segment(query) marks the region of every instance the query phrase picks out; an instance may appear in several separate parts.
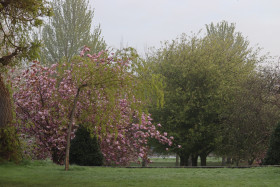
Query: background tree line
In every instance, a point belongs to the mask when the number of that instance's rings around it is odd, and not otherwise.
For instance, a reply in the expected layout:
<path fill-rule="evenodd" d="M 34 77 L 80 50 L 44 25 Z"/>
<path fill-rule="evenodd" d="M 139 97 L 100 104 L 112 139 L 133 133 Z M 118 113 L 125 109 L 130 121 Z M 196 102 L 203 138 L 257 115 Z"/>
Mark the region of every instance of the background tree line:
<path fill-rule="evenodd" d="M 279 80 L 277 74 L 271 69 L 264 68 L 260 65 L 265 61 L 265 57 L 260 57 L 259 49 L 254 49 L 250 47 L 249 42 L 240 32 L 235 32 L 235 25 L 224 21 L 215 25 L 212 23 L 206 26 L 206 35 L 197 34 L 190 36 L 182 34 L 181 37 L 170 42 L 166 42 L 162 47 L 148 56 L 152 72 L 161 74 L 165 83 L 164 94 L 165 105 L 161 108 L 151 106 L 150 110 L 154 120 L 163 124 L 164 130 L 172 134 L 178 144 L 182 145 L 182 149 L 175 148 L 173 151 L 180 156 L 180 165 L 185 166 L 189 164 L 188 160 L 190 159 L 193 166 L 197 165 L 198 156 L 200 156 L 202 166 L 206 164 L 206 158 L 211 152 L 234 161 L 238 165 L 239 161 L 244 160 L 251 164 L 256 159 L 263 159 L 268 146 L 270 135 L 279 119 L 279 111 L 275 99 L 278 97 L 274 90 L 278 85 Z"/>
<path fill-rule="evenodd" d="M 180 165 L 184 166 L 188 165 L 190 159 L 193 166 L 197 165 L 198 156 L 201 158 L 201 165 L 206 165 L 206 159 L 209 153 L 214 153 L 236 163 L 246 160 L 250 164 L 265 157 L 271 135 L 279 118 L 279 72 L 277 68 L 260 65 L 269 59 L 265 56 L 261 57 L 258 49 L 251 48 L 248 40 L 239 32 L 235 31 L 235 24 L 230 24 L 225 21 L 216 24 L 212 23 L 206 26 L 206 35 L 196 34 L 189 36 L 183 34 L 178 38 L 164 44 L 161 48 L 147 55 L 146 59 L 140 58 L 135 49 L 117 50 L 114 57 L 109 56 L 103 57 L 100 51 L 108 49 L 102 34 L 100 25 L 92 30 L 92 26 L 94 11 L 90 9 L 88 1 L 84 0 L 56 0 L 51 3 L 44 0 L 30 0 L 26 1 L 2 0 L 0 4 L 1 22 L 0 93 L 1 158 L 11 159 L 21 151 L 17 130 L 13 125 L 17 119 L 12 98 L 8 82 L 7 66 L 15 66 L 20 72 L 23 68 L 21 61 L 35 59 L 39 60 L 52 71 L 52 64 L 66 65 L 67 68 L 56 74 L 61 76 L 69 71 L 76 72 L 77 85 L 83 86 L 79 79 L 98 76 L 86 68 L 73 70 L 71 64 L 77 61 L 77 57 L 85 46 L 90 47 L 92 54 L 87 53 L 89 58 L 97 61 L 101 59 L 100 63 L 108 62 L 102 71 L 112 70 L 112 74 L 105 74 L 109 77 L 116 72 L 114 65 L 109 64 L 113 58 L 120 64 L 130 63 L 116 77 L 120 78 L 118 83 L 122 82 L 121 87 L 116 89 L 116 84 L 104 84 L 108 89 L 103 92 L 103 86 L 100 92 L 95 94 L 105 93 L 109 95 L 105 99 L 98 101 L 84 97 L 83 100 L 116 104 L 114 93 L 122 91 L 122 95 L 115 98 L 125 97 L 125 90 L 121 90 L 122 86 L 128 88 L 129 94 L 133 93 L 140 98 L 139 102 L 130 97 L 129 103 L 139 112 L 139 119 L 142 111 L 150 111 L 155 122 L 162 124 L 161 133 L 165 134 L 161 137 L 171 136 L 174 144 L 170 150 L 180 156 Z M 108 120 L 113 121 L 119 119 L 108 111 Z M 127 112 L 130 116 L 127 125 L 132 123 L 135 118 L 134 114 Z M 120 128 L 112 126 L 106 130 L 107 134 L 112 133 L 113 129 Z M 94 128 L 100 126 L 88 125 L 88 130 L 92 132 Z M 42 17 L 49 17 L 48 21 L 43 25 Z M 145 138 L 155 137 L 157 130 Z M 146 155 L 142 151 L 140 157 L 146 159 Z M 127 79 L 123 82 L 121 75 L 125 75 Z M 61 81 L 66 77 L 54 77 Z M 151 145 L 161 147 L 151 141 Z M 18 142 L 15 147 L 11 142 Z M 104 109 L 99 108 L 100 115 Z M 37 27 L 37 35 L 33 30 Z M 150 118 L 146 123 L 150 126 Z M 32 68 L 27 65 L 27 71 Z M 92 85 L 92 80 L 87 81 Z M 146 131 L 144 126 L 141 130 Z M 85 64 L 90 62 L 85 60 Z"/>

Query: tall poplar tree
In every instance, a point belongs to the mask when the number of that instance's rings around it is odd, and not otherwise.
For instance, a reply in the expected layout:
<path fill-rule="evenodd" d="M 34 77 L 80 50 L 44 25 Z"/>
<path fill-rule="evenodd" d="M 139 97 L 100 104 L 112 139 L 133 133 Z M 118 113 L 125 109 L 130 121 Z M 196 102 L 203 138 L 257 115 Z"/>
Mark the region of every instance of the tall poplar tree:
<path fill-rule="evenodd" d="M 71 58 L 75 55 L 79 54 L 79 52 L 84 45 L 90 47 L 92 52 L 97 52 L 101 50 L 106 48 L 106 44 L 101 35 L 101 31 L 100 26 L 95 28 L 91 35 L 91 28 L 94 12 L 89 9 L 89 1 L 85 0 L 55 0 L 52 5 L 54 12 L 54 16 L 50 19 L 48 24 L 43 28 L 42 34 L 42 38 L 44 45 L 41 56 L 41 61 L 49 63 L 53 63 L 57 62 L 63 58 L 69 62 Z"/>

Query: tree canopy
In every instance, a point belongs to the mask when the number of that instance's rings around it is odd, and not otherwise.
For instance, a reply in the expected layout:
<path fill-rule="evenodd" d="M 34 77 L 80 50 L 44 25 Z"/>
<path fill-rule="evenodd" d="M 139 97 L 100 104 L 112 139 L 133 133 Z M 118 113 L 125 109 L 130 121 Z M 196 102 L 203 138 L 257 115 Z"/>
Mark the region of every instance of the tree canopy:
<path fill-rule="evenodd" d="M 194 35 L 189 37 L 182 33 L 180 38 L 167 43 L 148 59 L 154 63 L 154 72 L 159 73 L 164 77 L 165 83 L 165 104 L 163 108 L 153 108 L 152 116 L 156 121 L 161 123 L 166 131 L 172 134 L 175 138 L 175 142 L 182 145 L 182 149 L 177 149 L 173 150 L 180 155 L 182 165 L 186 165 L 188 157 L 192 155 L 193 165 L 197 164 L 197 159 L 198 155 L 203 159 L 212 151 L 221 140 L 218 132 L 222 129 L 220 114 L 225 110 L 228 103 L 233 99 L 232 94 L 240 89 L 240 85 L 246 77 L 253 72 L 257 62 L 256 53 L 249 48 L 249 43 L 240 33 L 235 31 L 235 25 L 222 22 L 216 25 L 212 24 L 206 26 L 207 32 L 206 36 Z M 202 159 L 202 164 L 206 164 L 206 160 Z"/>
<path fill-rule="evenodd" d="M 43 16 L 50 16 L 52 13 L 50 5 L 47 0 L 0 0 L 0 17 L 1 21 L 0 26 L 0 64 L 4 66 L 10 64 L 12 61 L 13 57 L 21 58 L 34 59 L 38 54 L 39 41 L 32 41 L 30 38 L 30 32 L 32 28 L 37 27 L 43 24 Z"/>
<path fill-rule="evenodd" d="M 101 139 L 101 149 L 107 164 L 127 165 L 129 161 L 136 160 L 140 157 L 147 160 L 147 153 L 148 149 L 147 144 L 148 138 L 155 138 L 161 143 L 171 145 L 171 140 L 167 138 L 167 134 L 160 134 L 152 123 L 148 115 L 144 114 L 147 95 L 152 92 L 161 92 L 158 86 L 158 90 L 154 89 L 157 84 L 153 78 L 149 80 L 149 84 L 154 86 L 149 86 L 147 80 L 138 73 L 142 66 L 141 61 L 133 49 L 129 49 L 123 52 L 119 52 L 113 55 L 106 52 L 101 52 L 97 54 L 86 54 L 90 48 L 85 48 L 81 53 L 81 57 L 75 57 L 70 63 L 66 62 L 62 64 L 54 64 L 50 67 L 44 67 L 35 62 L 31 67 L 13 80 L 15 90 L 14 97 L 16 106 L 17 116 L 19 120 L 18 125 L 20 130 L 32 144 L 38 145 L 36 149 L 33 149 L 33 154 L 38 158 L 45 158 L 50 156 L 55 163 L 61 164 L 65 163 L 67 171 L 68 165 L 70 139 L 74 136 L 73 131 L 81 124 L 88 128 L 90 132 Z M 132 119 L 138 119 L 137 122 Z"/>

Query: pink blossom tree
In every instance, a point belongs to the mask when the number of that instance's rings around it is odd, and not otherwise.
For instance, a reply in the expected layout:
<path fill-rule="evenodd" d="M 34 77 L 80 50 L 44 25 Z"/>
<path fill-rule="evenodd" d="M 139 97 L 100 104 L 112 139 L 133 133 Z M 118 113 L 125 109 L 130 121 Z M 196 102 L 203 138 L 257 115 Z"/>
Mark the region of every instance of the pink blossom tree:
<path fill-rule="evenodd" d="M 139 120 L 137 119 L 139 115 L 134 111 L 131 110 L 127 102 L 124 98 L 117 107 L 121 107 L 121 118 L 116 121 L 115 131 L 111 132 L 108 129 L 105 134 L 97 130 L 97 134 L 99 134 L 101 141 L 101 150 L 105 159 L 105 165 L 127 165 L 133 161 L 138 161 L 138 158 L 141 158 L 143 162 L 144 167 L 149 161 L 148 156 L 149 146 L 148 142 L 152 137 L 168 147 L 172 145 L 172 141 L 173 137 L 168 138 L 166 132 L 162 134 L 157 130 L 156 126 L 152 124 L 152 120 L 148 114 L 142 113 Z M 158 124 L 158 128 L 162 125 Z M 131 122 L 131 117 L 134 119 Z"/>
<path fill-rule="evenodd" d="M 36 157 L 40 159 L 44 159 L 50 155 L 55 163 L 60 164 L 64 163 L 67 128 L 66 124 L 67 124 L 70 106 L 68 101 L 72 99 L 75 92 L 73 83 L 72 83 L 70 71 L 63 72 L 63 78 L 59 81 L 57 74 L 58 74 L 56 64 L 49 68 L 47 67 L 40 66 L 38 62 L 35 62 L 29 69 L 25 71 L 12 82 L 15 89 L 14 96 L 14 100 L 16 107 L 17 118 L 21 120 L 17 124 L 24 137 L 29 139 L 29 143 L 33 143 L 37 147 L 32 151 Z"/>
<path fill-rule="evenodd" d="M 84 57 L 75 58 L 68 64 L 64 64 L 60 65 L 56 64 L 49 67 L 43 67 L 38 62 L 34 62 L 32 66 L 13 81 L 13 86 L 15 91 L 14 98 L 18 120 L 17 124 L 23 135 L 36 145 L 35 154 L 37 158 L 44 158 L 51 156 L 54 162 L 60 164 L 64 163 L 65 157 L 65 169 L 68 170 L 69 166 L 69 156 L 70 140 L 74 135 L 74 131 L 78 124 L 85 124 L 93 133 L 97 133 L 101 139 L 101 143 L 102 151 L 106 159 L 106 163 L 123 164 L 127 164 L 129 160 L 134 160 L 139 156 L 143 159 L 147 153 L 147 144 L 148 138 L 155 138 L 162 142 L 171 145 L 171 141 L 167 137 L 167 135 L 160 135 L 159 133 L 151 123 L 149 116 L 140 114 L 143 99 L 147 96 L 140 93 L 147 93 L 147 87 L 140 74 L 135 73 L 135 69 L 141 67 L 141 63 L 136 65 L 132 50 L 129 54 L 119 53 L 119 55 L 111 55 L 106 52 L 101 52 L 98 54 L 88 54 Z M 138 118 L 142 118 L 139 123 L 131 123 L 136 111 Z M 117 145 L 110 155 L 107 148 L 114 145 Z M 84 48 L 80 55 L 83 56 L 90 49 Z M 122 146 L 116 144 L 122 141 L 126 141 L 126 146 Z"/>

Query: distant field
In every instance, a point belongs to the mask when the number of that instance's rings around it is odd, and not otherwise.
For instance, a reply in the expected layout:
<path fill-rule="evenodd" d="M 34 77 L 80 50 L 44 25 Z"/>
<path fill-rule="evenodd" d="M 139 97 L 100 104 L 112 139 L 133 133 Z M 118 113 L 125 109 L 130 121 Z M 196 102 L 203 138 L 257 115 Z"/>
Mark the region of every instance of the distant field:
<path fill-rule="evenodd" d="M 164 157 L 161 157 L 157 158 L 151 158 L 152 163 L 149 164 L 149 166 L 154 167 L 175 167 L 176 165 L 176 158 Z M 207 166 L 221 166 L 222 159 L 218 157 L 208 157 L 207 160 Z M 198 164 L 200 167 L 200 160 L 198 160 Z M 135 164 L 130 164 L 133 166 L 138 166 Z"/>
<path fill-rule="evenodd" d="M 91 167 L 71 166 L 68 172 L 64 172 L 64 167 L 53 164 L 49 161 L 36 161 L 34 162 L 27 162 L 20 165 L 8 163 L 0 165 L 0 186 L 99 186 L 103 187 L 111 186 L 116 187 L 120 186 L 124 187 L 129 186 L 139 186 L 143 187 L 162 186 L 213 186 L 280 186 L 280 167 L 266 167 L 239 169 L 221 168 L 215 169 L 177 168 L 127 168 L 95 167 Z"/>

